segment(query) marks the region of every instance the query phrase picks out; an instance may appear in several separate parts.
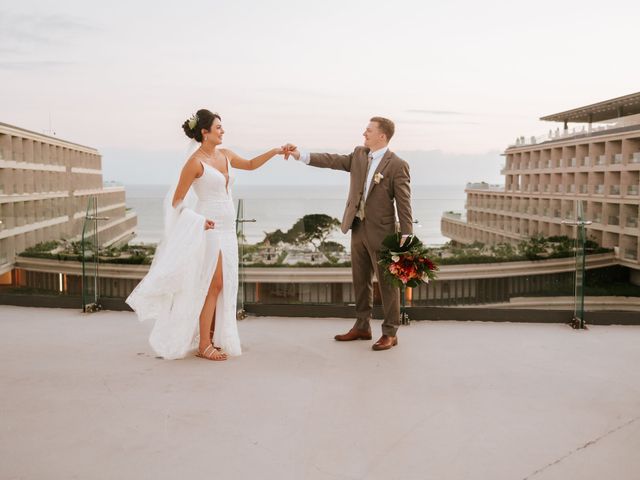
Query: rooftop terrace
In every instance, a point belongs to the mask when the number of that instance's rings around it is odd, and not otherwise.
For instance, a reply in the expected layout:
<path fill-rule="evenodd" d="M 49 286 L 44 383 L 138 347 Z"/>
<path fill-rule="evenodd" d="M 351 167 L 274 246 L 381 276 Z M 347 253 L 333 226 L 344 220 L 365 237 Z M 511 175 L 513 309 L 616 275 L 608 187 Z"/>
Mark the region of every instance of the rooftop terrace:
<path fill-rule="evenodd" d="M 191 358 L 175 362 L 156 359 L 146 343 L 150 325 L 138 323 L 133 312 L 104 312 L 88 315 L 71 310 L 0 306 L 0 453 L 0 478 L 5 479 L 306 479 L 462 479 L 466 480 L 635 479 L 640 468 L 640 368 L 640 327 L 594 326 L 587 331 L 575 331 L 564 325 L 463 322 L 419 322 L 399 330 L 399 346 L 387 352 L 372 352 L 369 342 L 337 343 L 331 336 L 349 328 L 350 320 L 250 317 L 239 324 L 245 355 L 220 363 Z M 379 322 L 374 322 L 374 335 L 379 333 Z"/>

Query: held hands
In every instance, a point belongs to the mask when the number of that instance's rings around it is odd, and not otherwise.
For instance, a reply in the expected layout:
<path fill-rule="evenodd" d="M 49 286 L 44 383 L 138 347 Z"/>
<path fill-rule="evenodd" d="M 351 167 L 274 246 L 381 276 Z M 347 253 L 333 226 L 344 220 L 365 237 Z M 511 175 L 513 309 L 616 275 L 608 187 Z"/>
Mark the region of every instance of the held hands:
<path fill-rule="evenodd" d="M 300 156 L 300 152 L 298 150 L 297 146 L 290 143 L 288 143 L 280 147 L 281 151 L 280 153 L 284 155 L 285 160 L 288 160 L 289 156 L 293 156 L 296 160 L 299 160 Z"/>
<path fill-rule="evenodd" d="M 205 220 L 205 224 L 204 226 L 205 230 L 213 229 L 215 225 L 215 222 L 209 219 L 207 219 Z"/>

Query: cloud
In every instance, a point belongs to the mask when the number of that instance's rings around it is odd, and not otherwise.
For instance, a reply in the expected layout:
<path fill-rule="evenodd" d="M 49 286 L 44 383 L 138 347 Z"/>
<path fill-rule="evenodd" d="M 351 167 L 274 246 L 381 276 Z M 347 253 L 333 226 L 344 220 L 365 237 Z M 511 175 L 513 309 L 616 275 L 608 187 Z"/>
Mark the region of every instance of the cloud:
<path fill-rule="evenodd" d="M 437 115 L 465 115 L 467 114 L 463 112 L 447 111 L 438 110 L 416 109 L 409 109 L 405 111 L 407 112 L 406 113 L 418 114 Z"/>
<path fill-rule="evenodd" d="M 0 70 L 19 71 L 30 71 L 63 67 L 65 67 L 76 64 L 73 62 L 51 61 L 14 61 L 16 62 L 9 61 L 4 62 L 0 62 Z"/>
<path fill-rule="evenodd" d="M 399 124 L 424 125 L 479 125 L 481 122 L 457 121 L 440 121 L 418 120 L 399 120 L 395 122 Z"/>
<path fill-rule="evenodd" d="M 80 36 L 93 33 L 99 30 L 97 26 L 79 18 L 57 14 L 14 14 L 5 12 L 0 14 L 0 42 L 5 50 L 14 50 L 26 45 L 39 48 L 48 45 L 65 43 Z"/>
<path fill-rule="evenodd" d="M 261 88 L 258 91 L 265 93 L 274 94 L 278 94 L 286 96 L 292 96 L 312 98 L 320 98 L 324 99 L 331 98 L 337 98 L 336 95 L 331 94 L 314 90 L 300 88 L 290 87 L 267 87 Z"/>

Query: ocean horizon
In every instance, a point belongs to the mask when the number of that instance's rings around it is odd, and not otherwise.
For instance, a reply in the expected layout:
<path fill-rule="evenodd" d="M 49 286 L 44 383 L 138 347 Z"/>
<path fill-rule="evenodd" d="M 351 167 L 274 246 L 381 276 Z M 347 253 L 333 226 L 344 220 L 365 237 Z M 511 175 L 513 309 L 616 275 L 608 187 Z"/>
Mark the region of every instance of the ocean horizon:
<path fill-rule="evenodd" d="M 348 191 L 348 186 L 338 185 L 236 185 L 231 193 L 237 209 L 239 199 L 243 199 L 244 219 L 256 221 L 244 223 L 245 235 L 248 243 L 256 243 L 264 239 L 265 233 L 279 229 L 286 231 L 300 218 L 308 214 L 323 213 L 341 220 L 345 205 Z M 426 245 L 440 245 L 449 241 L 440 233 L 440 221 L 443 211 L 463 211 L 465 200 L 464 185 L 413 185 L 412 187 L 412 202 L 413 216 L 417 223 L 414 227 L 414 232 Z M 163 229 L 162 201 L 169 190 L 169 185 L 148 185 L 132 184 L 125 186 L 127 207 L 132 209 L 138 214 L 138 226 L 136 230 L 136 236 L 131 243 L 156 243 L 160 241 Z M 349 237 L 338 230 L 329 238 L 348 247 Z"/>

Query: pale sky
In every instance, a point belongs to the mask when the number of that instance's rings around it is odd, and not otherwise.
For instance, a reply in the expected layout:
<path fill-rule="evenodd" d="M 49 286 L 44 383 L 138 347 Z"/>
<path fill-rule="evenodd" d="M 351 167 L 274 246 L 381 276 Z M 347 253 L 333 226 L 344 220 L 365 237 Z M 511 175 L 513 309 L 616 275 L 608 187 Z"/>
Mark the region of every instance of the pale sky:
<path fill-rule="evenodd" d="M 397 131 L 390 148 L 398 152 L 412 152 L 412 168 L 424 158 L 424 176 L 432 172 L 436 182 L 488 180 L 499 181 L 500 153 L 518 136 L 540 135 L 555 125 L 537 121 L 540 116 L 638 91 L 637 32 L 640 1 L 545 1 L 533 2 L 423 1 L 257 1 L 121 2 L 0 0 L 0 121 L 41 132 L 49 131 L 49 118 L 58 137 L 100 149 L 106 178 L 124 181 L 164 183 L 162 162 L 182 162 L 187 140 L 179 125 L 201 106 L 221 113 L 226 131 L 225 146 L 249 154 L 290 141 L 312 150 L 350 151 L 362 140 L 361 134 L 370 116 L 382 115 L 395 120 Z M 303 177 L 309 172 L 281 163 L 266 168 L 268 182 Z"/>

